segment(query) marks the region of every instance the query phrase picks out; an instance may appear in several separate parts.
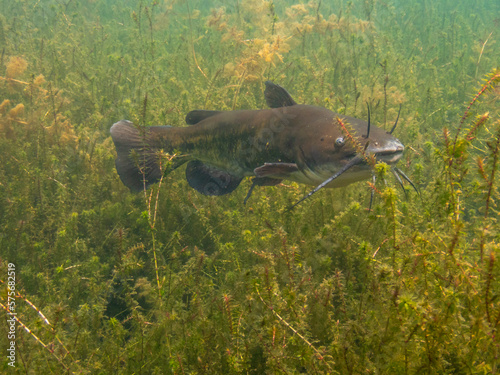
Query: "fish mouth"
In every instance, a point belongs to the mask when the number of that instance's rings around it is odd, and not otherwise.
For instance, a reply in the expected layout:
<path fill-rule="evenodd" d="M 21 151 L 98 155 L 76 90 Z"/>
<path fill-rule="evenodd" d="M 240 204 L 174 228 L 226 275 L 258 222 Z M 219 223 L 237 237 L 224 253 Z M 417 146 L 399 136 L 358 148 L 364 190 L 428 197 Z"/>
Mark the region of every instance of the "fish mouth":
<path fill-rule="evenodd" d="M 387 164 L 394 164 L 398 162 L 401 158 L 403 153 L 402 149 L 401 151 L 397 150 L 399 151 L 387 151 L 375 153 L 375 157 L 377 161 L 381 161 L 386 163 Z"/>
<path fill-rule="evenodd" d="M 381 149 L 377 148 L 370 149 L 369 146 L 367 151 L 375 156 L 376 160 L 384 162 L 388 164 L 394 164 L 398 162 L 401 158 L 404 150 L 404 145 L 396 139 L 387 145 Z"/>

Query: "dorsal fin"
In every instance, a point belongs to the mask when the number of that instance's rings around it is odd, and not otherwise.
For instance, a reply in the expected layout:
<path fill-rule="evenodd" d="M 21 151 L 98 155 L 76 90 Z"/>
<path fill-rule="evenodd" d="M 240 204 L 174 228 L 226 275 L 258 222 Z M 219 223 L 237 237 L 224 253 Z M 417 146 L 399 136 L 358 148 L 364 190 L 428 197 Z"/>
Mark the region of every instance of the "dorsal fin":
<path fill-rule="evenodd" d="M 186 116 L 185 120 L 188 125 L 194 125 L 207 118 L 218 114 L 222 112 L 223 111 L 203 110 L 194 110 L 189 112 Z"/>
<path fill-rule="evenodd" d="M 296 105 L 297 104 L 288 92 L 282 87 L 270 81 L 265 81 L 266 88 L 264 93 L 267 105 L 271 108 L 277 108 Z"/>

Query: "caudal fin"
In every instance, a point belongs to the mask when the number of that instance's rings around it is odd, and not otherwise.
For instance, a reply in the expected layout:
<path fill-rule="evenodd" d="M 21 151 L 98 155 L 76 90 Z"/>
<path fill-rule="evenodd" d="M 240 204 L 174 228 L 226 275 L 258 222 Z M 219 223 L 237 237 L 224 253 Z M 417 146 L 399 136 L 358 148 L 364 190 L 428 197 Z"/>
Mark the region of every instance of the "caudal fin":
<path fill-rule="evenodd" d="M 160 164 L 159 146 L 154 138 L 154 134 L 146 128 L 143 133 L 133 126 L 132 122 L 125 120 L 121 120 L 113 125 L 110 129 L 110 132 L 117 151 L 117 157 L 115 162 L 116 168 L 120 178 L 124 185 L 134 192 L 138 192 L 148 188 L 150 185 L 159 181 L 163 173 Z"/>

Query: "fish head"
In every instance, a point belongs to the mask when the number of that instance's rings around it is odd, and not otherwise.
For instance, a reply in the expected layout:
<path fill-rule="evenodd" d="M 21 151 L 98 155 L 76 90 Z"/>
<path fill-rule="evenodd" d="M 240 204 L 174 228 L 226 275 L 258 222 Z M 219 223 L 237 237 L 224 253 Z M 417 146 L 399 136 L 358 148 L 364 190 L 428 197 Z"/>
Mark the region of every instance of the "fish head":
<path fill-rule="evenodd" d="M 351 125 L 355 130 L 356 135 L 355 139 L 358 145 L 362 145 L 365 156 L 374 156 L 377 162 L 384 162 L 389 165 L 394 165 L 401 159 L 404 149 L 402 142 L 395 137 L 389 132 L 381 128 L 371 125 L 369 133 L 367 136 L 367 122 L 358 119 L 354 119 L 357 123 Z"/>
<path fill-rule="evenodd" d="M 336 114 L 320 119 L 316 123 L 311 124 L 309 132 L 308 141 L 302 144 L 300 150 L 300 163 L 305 177 L 301 182 L 316 184 L 323 182 L 343 169 L 341 174 L 329 183 L 327 187 L 336 187 L 345 186 L 351 183 L 367 179 L 372 175 L 373 156 L 376 162 L 384 162 L 392 166 L 396 164 L 402 156 L 404 149 L 404 145 L 390 133 L 381 128 L 372 125 L 368 128 L 368 122 L 363 120 Z"/>

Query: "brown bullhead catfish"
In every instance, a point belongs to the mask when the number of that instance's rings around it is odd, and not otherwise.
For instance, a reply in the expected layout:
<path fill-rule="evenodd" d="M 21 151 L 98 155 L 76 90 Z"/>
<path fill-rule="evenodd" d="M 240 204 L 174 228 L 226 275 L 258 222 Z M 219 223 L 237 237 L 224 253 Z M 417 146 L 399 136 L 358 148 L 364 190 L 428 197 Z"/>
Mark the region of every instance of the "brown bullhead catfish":
<path fill-rule="evenodd" d="M 170 171 L 187 162 L 186 177 L 190 186 L 205 195 L 225 195 L 235 190 L 244 177 L 253 177 L 253 183 L 245 199 L 245 203 L 255 186 L 271 186 L 286 180 L 317 186 L 305 199 L 323 187 L 339 187 L 370 178 L 374 161 L 382 161 L 392 166 L 401 158 L 404 148 L 403 144 L 391 134 L 397 123 L 390 132 L 374 126 L 366 121 L 338 114 L 321 107 L 297 104 L 287 91 L 280 86 L 268 81 L 266 85 L 265 98 L 270 109 L 225 111 L 195 110 L 188 113 L 185 120 L 189 127 L 158 126 L 138 128 L 125 119 L 116 123 L 109 129 L 117 151 L 116 168 L 123 183 L 134 192 L 144 190 L 161 179 L 164 172 L 160 162 L 161 151 L 175 156 Z M 393 172 L 401 184 L 399 174 L 409 181 L 399 169 L 392 167 Z"/>

